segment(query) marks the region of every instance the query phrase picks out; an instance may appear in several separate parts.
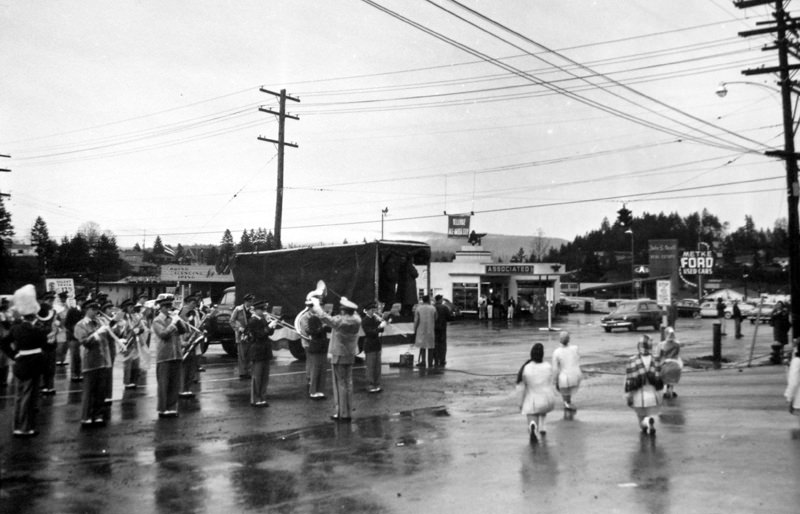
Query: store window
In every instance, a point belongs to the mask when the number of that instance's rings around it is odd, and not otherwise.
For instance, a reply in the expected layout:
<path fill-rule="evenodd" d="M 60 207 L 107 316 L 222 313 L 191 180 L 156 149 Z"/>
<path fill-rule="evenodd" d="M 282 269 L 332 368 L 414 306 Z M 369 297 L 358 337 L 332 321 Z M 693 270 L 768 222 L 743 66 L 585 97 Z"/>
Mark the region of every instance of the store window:
<path fill-rule="evenodd" d="M 478 308 L 479 284 L 477 283 L 453 283 L 452 288 L 452 302 L 463 311 L 477 312 Z"/>

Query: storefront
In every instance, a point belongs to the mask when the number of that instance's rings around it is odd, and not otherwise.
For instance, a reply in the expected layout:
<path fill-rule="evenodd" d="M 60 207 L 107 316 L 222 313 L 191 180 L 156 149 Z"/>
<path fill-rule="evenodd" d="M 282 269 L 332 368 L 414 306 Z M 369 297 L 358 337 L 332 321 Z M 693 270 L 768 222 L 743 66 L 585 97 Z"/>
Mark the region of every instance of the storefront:
<path fill-rule="evenodd" d="M 555 263 L 495 263 L 492 253 L 479 247 L 466 246 L 457 252 L 453 262 L 431 262 L 431 296 L 439 294 L 449 299 L 466 314 L 477 314 L 482 310 L 488 316 L 490 310 L 492 318 L 505 317 L 510 298 L 516 303 L 515 312 L 524 315 L 531 315 L 536 319 L 547 319 L 547 298 L 548 289 L 552 291 L 552 300 L 557 301 L 560 296 L 560 278 L 565 272 L 563 265 Z M 419 283 L 426 283 L 423 279 Z M 484 304 L 486 309 L 481 309 Z"/>

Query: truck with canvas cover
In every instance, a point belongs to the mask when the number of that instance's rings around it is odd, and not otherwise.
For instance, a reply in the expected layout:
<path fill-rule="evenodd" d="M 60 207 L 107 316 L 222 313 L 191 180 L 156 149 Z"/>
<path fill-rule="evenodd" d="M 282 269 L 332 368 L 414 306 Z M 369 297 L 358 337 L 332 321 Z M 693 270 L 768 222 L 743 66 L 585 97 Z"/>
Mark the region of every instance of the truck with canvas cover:
<path fill-rule="evenodd" d="M 322 280 L 326 286 L 326 295 L 322 300 L 322 304 L 330 304 L 333 313 L 338 313 L 340 297 L 344 296 L 361 307 L 373 301 L 383 305 L 387 314 L 391 312 L 391 322 L 384 331 L 383 340 L 387 344 L 413 341 L 413 308 L 418 302 L 420 289 L 430 290 L 430 246 L 425 243 L 409 241 L 381 241 L 367 243 L 298 248 L 237 254 L 233 264 L 236 304 L 240 304 L 245 294 L 253 294 L 257 299 L 269 302 L 271 312 L 291 326 L 297 314 L 304 310 L 306 296 Z M 273 336 L 273 348 L 287 347 L 295 358 L 305 359 L 305 353 L 298 332 L 280 325 Z M 418 285 L 419 267 L 425 268 L 428 283 Z"/>

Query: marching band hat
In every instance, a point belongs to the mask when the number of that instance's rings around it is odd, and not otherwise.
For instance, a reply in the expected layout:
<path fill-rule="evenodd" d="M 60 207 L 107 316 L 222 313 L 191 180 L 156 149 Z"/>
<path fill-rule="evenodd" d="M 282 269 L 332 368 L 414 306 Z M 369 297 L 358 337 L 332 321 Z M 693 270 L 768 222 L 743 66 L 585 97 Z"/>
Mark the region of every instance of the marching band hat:
<path fill-rule="evenodd" d="M 183 301 L 184 304 L 186 304 L 190 302 L 196 302 L 197 300 L 197 299 L 194 295 L 190 295 L 186 297 L 185 297 Z"/>
<path fill-rule="evenodd" d="M 268 305 L 268 302 L 264 300 L 259 300 L 254 303 L 252 307 L 254 309 L 266 309 Z"/>
<path fill-rule="evenodd" d="M 42 296 L 42 301 L 50 300 L 55 298 L 56 295 L 54 291 L 46 291 Z"/>
<path fill-rule="evenodd" d="M 13 302 L 15 310 L 22 316 L 31 315 L 38 313 L 40 309 L 40 305 L 37 299 L 35 287 L 31 284 L 26 284 L 26 285 L 16 290 L 13 295 Z"/>
<path fill-rule="evenodd" d="M 375 301 L 371 301 L 364 305 L 363 309 L 366 310 L 377 308 L 377 304 Z"/>
<path fill-rule="evenodd" d="M 92 300 L 88 300 L 82 304 L 82 309 L 85 311 L 91 309 L 99 309 L 98 303 Z"/>
<path fill-rule="evenodd" d="M 122 301 L 119 306 L 120 309 L 123 309 L 133 304 L 132 300 L 129 298 Z"/>
<path fill-rule="evenodd" d="M 255 300 L 255 295 L 253 294 L 248 293 L 243 297 L 243 301 L 251 301 Z"/>
<path fill-rule="evenodd" d="M 164 298 L 160 300 L 155 301 L 157 302 L 156 303 L 159 308 L 162 307 L 166 306 L 168 307 L 172 307 L 173 303 L 173 299 L 171 298 Z"/>
<path fill-rule="evenodd" d="M 345 297 L 343 295 L 340 300 L 340 307 L 356 310 L 358 307 L 357 305 Z"/>
<path fill-rule="evenodd" d="M 76 293 L 75 299 L 77 300 L 75 301 L 85 300 L 87 297 L 86 293 L 82 292 L 78 293 Z"/>
<path fill-rule="evenodd" d="M 113 303 L 111 302 L 104 302 L 100 308 L 100 310 L 104 310 L 103 311 L 110 307 L 113 307 Z"/>

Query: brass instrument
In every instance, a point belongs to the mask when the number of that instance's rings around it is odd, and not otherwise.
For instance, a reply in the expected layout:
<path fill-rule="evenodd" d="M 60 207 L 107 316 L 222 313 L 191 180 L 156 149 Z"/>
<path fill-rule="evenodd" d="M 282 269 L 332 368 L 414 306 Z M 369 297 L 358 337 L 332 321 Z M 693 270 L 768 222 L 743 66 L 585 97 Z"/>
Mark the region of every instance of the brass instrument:
<path fill-rule="evenodd" d="M 106 315 L 101 312 L 98 313 L 103 316 L 98 316 L 98 320 L 102 326 L 97 330 L 92 335 L 99 334 L 103 331 L 109 334 L 110 336 L 115 342 L 119 351 L 123 352 L 127 349 L 127 345 L 123 343 L 111 327 L 109 320 L 113 321 Z"/>
<path fill-rule="evenodd" d="M 296 328 L 296 327 L 284 321 L 278 317 L 271 314 L 272 313 L 264 312 L 265 316 L 268 321 L 274 321 L 282 327 L 299 333 Z"/>

